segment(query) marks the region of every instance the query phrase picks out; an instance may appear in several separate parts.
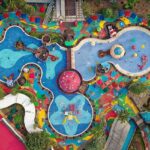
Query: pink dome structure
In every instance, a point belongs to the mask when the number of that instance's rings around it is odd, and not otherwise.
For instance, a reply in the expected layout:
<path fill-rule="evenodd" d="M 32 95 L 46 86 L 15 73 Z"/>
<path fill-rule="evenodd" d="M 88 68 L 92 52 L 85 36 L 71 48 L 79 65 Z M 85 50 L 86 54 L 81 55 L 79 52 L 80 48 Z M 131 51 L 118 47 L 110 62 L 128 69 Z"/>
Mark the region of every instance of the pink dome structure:
<path fill-rule="evenodd" d="M 79 88 L 82 82 L 82 80 L 81 76 L 77 71 L 72 69 L 73 70 L 66 70 L 61 73 L 58 79 L 58 84 L 61 90 L 66 93 L 70 93 L 70 94 L 75 92 L 78 91 Z"/>

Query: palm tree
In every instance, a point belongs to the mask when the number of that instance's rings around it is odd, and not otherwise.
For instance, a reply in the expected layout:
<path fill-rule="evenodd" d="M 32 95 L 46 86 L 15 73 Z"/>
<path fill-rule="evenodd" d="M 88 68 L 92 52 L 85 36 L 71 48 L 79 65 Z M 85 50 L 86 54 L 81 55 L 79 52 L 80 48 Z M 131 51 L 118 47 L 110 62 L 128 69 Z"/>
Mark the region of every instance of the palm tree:
<path fill-rule="evenodd" d="M 127 121 L 128 121 L 129 113 L 125 110 L 121 111 L 120 111 L 118 115 L 118 119 L 123 123 Z"/>
<path fill-rule="evenodd" d="M 16 3 L 15 0 L 6 0 L 6 3 L 8 7 L 8 10 L 13 11 L 17 9 Z"/>
<path fill-rule="evenodd" d="M 83 149 L 90 150 L 103 150 L 104 146 L 106 142 L 105 128 L 104 130 L 104 128 L 106 125 L 104 118 L 102 118 L 100 124 L 97 124 L 96 127 L 93 128 L 90 132 L 93 136 L 91 140 L 87 142 L 87 145 L 86 143 Z"/>
<path fill-rule="evenodd" d="M 58 144 L 51 139 L 50 138 L 48 133 L 44 131 L 43 132 L 33 133 L 28 134 L 30 133 L 28 133 L 25 138 L 25 142 L 26 148 L 28 150 L 46 150 L 52 146 L 56 146 Z"/>
<path fill-rule="evenodd" d="M 131 82 L 131 83 L 128 88 L 130 92 L 135 93 L 133 94 L 138 94 L 138 95 L 142 93 L 147 93 L 149 89 L 148 89 L 150 86 L 150 81 L 148 81 L 142 82 L 138 81 L 136 82 Z"/>

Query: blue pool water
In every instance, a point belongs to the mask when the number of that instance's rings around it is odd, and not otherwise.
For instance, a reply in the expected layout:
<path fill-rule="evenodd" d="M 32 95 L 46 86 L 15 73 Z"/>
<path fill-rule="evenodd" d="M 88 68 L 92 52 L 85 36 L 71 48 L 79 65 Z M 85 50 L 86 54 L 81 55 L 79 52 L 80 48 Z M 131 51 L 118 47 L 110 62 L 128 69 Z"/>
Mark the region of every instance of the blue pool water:
<path fill-rule="evenodd" d="M 11 28 L 7 30 L 5 38 L 0 44 L 0 79 L 5 82 L 4 77 L 5 76 L 10 76 L 13 72 L 14 76 L 14 79 L 17 79 L 21 71 L 23 65 L 27 64 L 28 63 L 34 63 L 41 67 L 43 72 L 43 75 L 41 80 L 43 85 L 47 88 L 53 92 L 54 98 L 48 111 L 48 115 L 51 125 L 54 129 L 54 130 L 60 134 L 67 136 L 75 136 L 80 134 L 86 131 L 90 125 L 93 118 L 92 106 L 91 106 L 89 101 L 82 95 L 77 93 L 78 94 L 71 94 L 69 95 L 62 92 L 59 88 L 57 84 L 57 79 L 60 73 L 66 68 L 67 63 L 66 57 L 66 53 L 61 47 L 56 44 L 47 47 L 50 53 L 58 57 L 59 59 L 53 62 L 49 59 L 45 62 L 42 62 L 35 58 L 32 53 L 23 51 L 19 51 L 15 49 L 15 44 L 17 40 L 22 40 L 26 46 L 31 48 L 35 48 L 35 49 L 41 46 L 41 40 L 31 37 L 27 35 L 18 27 L 11 27 Z M 60 103 L 63 102 L 68 105 L 73 104 L 75 105 L 79 113 L 76 114 L 77 120 L 79 120 L 79 122 L 78 123 L 73 120 L 67 120 L 65 124 L 61 122 L 58 124 L 55 123 L 52 118 L 57 118 L 57 114 L 58 114 L 61 107 L 59 107 L 59 103 Z M 40 86 L 36 83 L 34 88 L 40 91 L 42 95 L 43 90 L 39 90 Z M 79 99 L 79 104 L 75 103 L 75 99 Z M 63 118 L 64 120 L 64 116 L 60 116 Z M 72 124 L 72 126 L 69 125 Z"/>
<path fill-rule="evenodd" d="M 97 63 L 110 62 L 115 65 L 118 64 L 122 69 L 127 71 L 131 73 L 137 73 L 146 69 L 150 66 L 150 36 L 146 33 L 142 31 L 138 30 L 132 30 L 124 33 L 119 37 L 113 41 L 111 42 L 103 43 L 105 42 L 97 43 L 96 42 L 95 46 L 92 46 L 90 42 L 87 42 L 80 47 L 76 52 L 75 50 L 75 67 L 81 74 L 84 80 L 89 80 L 95 76 L 95 71 L 96 65 Z M 113 58 L 110 56 L 106 56 L 103 58 L 99 58 L 97 54 L 99 50 L 103 50 L 105 51 L 110 49 L 114 44 L 119 44 L 123 46 L 125 48 L 126 52 L 125 56 L 118 60 Z M 145 55 L 148 57 L 148 61 L 144 67 L 143 70 L 139 70 L 138 64 L 139 65 L 141 65 L 141 58 L 144 54 Z M 138 56 L 137 57 L 133 57 L 134 52 L 135 54 L 136 52 Z M 132 48 L 133 44 L 136 48 L 134 51 Z"/>
<path fill-rule="evenodd" d="M 73 99 L 69 100 L 62 95 L 60 97 L 60 95 L 56 97 L 54 102 L 51 105 L 49 113 L 50 122 L 55 130 L 59 133 L 59 134 L 72 136 L 77 135 L 84 132 L 87 128 L 87 126 L 89 126 L 92 119 L 92 108 L 90 104 L 86 99 L 86 98 L 81 95 L 76 95 Z M 69 120 L 69 117 L 67 120 L 67 115 L 65 115 L 65 112 L 70 112 L 69 105 L 74 105 L 75 107 L 75 109 L 72 114 L 76 117 L 74 118 L 73 118 Z M 66 118 L 66 122 L 65 120 Z"/>

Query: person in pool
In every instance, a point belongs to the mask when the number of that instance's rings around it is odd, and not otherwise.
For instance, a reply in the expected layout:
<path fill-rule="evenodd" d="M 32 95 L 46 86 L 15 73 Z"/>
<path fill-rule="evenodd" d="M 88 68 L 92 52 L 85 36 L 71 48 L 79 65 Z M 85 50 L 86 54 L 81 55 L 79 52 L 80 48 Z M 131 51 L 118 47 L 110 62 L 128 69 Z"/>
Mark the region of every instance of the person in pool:
<path fill-rule="evenodd" d="M 6 84 L 7 86 L 12 88 L 13 86 L 14 88 L 14 82 L 13 77 L 14 79 L 14 74 L 13 73 L 8 77 L 4 76 L 5 81 L 6 79 Z"/>

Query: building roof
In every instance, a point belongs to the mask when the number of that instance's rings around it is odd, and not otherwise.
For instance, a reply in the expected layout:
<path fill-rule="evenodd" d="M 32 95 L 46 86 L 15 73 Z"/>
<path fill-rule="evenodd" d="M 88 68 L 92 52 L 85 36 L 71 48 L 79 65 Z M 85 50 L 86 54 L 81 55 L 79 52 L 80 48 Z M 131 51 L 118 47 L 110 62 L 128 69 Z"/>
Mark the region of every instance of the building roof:
<path fill-rule="evenodd" d="M 3 121 L 1 117 L 0 124 L 0 134 L 1 132 L 0 137 L 0 150 L 26 150 L 25 146 L 17 137 L 7 126 Z"/>

